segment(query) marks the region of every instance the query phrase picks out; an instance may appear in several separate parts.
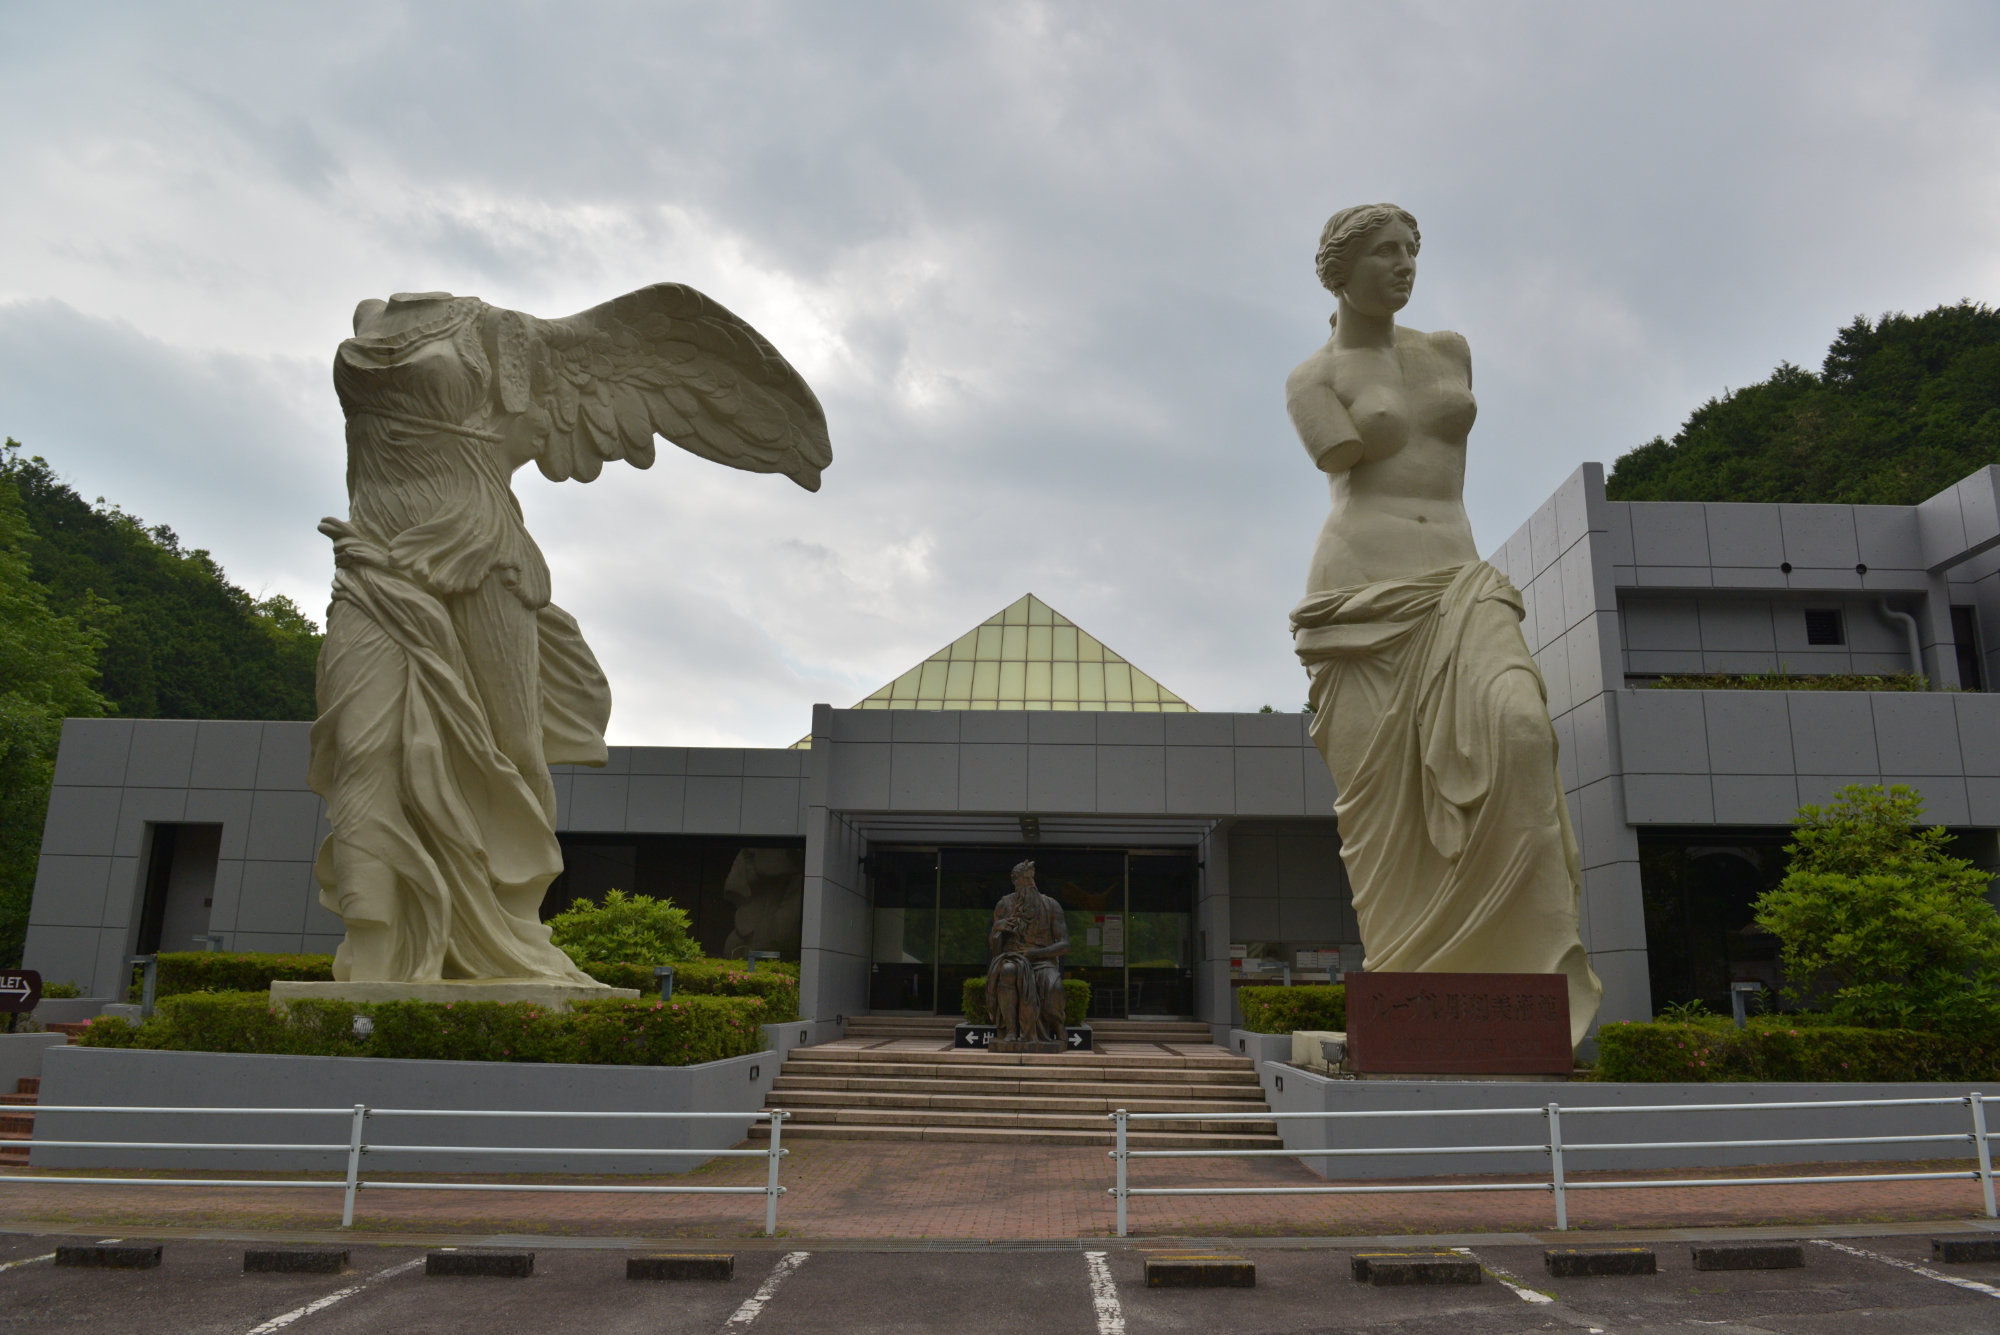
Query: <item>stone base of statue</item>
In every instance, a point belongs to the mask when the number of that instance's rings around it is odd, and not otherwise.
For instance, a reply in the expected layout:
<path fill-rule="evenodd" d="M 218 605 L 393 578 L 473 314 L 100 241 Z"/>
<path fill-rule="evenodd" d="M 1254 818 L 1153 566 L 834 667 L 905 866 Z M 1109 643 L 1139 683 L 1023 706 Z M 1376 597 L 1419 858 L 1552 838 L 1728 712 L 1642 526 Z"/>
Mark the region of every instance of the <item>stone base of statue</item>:
<path fill-rule="evenodd" d="M 1069 1050 L 1066 1041 L 1062 1039 L 1005 1039 L 995 1038 L 992 1043 L 989 1050 L 996 1053 L 1062 1053 Z"/>
<path fill-rule="evenodd" d="M 403 1000 L 458 1003 L 474 1001 L 539 1004 L 553 1011 L 566 1011 L 573 1001 L 638 998 L 638 990 L 530 977 L 486 979 L 453 979 L 424 982 L 325 982 L 273 981 L 270 990 L 271 1006 L 282 1009 L 291 1000 L 320 999 L 370 1003 Z"/>

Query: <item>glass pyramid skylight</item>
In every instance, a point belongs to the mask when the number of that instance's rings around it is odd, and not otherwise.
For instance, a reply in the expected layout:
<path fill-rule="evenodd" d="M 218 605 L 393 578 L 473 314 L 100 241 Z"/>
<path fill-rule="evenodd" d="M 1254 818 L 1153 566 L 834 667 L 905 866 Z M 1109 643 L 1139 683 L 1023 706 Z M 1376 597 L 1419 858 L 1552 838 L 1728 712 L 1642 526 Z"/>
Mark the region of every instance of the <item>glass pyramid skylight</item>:
<path fill-rule="evenodd" d="M 1196 712 L 1191 705 L 1030 593 L 856 704 L 857 709 L 999 710 L 1047 710 L 1101 712 Z"/>

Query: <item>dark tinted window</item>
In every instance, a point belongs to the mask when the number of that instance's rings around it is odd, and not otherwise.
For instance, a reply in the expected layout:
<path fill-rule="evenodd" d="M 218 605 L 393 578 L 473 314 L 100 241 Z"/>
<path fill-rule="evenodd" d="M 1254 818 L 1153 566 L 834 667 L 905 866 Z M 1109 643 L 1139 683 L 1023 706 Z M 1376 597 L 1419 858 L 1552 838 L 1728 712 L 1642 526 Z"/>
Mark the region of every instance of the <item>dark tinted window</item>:
<path fill-rule="evenodd" d="M 1845 639 L 1842 612 L 1838 609 L 1806 609 L 1804 614 L 1806 623 L 1807 641 L 1809 645 L 1844 645 Z"/>

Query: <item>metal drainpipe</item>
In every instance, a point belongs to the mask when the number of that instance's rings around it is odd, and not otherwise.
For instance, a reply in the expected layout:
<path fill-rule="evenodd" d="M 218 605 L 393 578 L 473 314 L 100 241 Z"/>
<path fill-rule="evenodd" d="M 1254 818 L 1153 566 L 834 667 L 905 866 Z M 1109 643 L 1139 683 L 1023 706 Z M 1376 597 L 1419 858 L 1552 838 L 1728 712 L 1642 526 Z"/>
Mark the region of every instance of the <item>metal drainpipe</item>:
<path fill-rule="evenodd" d="M 1885 599 L 1878 599 L 1876 605 L 1878 612 L 1884 619 L 1894 623 L 1900 622 L 1904 630 L 1912 663 L 1912 674 L 1919 676 L 1924 675 L 1924 669 L 1918 623 L 1912 615 L 1892 610 Z"/>

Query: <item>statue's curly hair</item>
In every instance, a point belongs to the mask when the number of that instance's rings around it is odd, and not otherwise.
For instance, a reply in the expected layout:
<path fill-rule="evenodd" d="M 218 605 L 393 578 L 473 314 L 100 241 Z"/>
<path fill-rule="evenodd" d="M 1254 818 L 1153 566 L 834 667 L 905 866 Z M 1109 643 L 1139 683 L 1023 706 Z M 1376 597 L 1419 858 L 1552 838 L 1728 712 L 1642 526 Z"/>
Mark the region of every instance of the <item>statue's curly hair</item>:
<path fill-rule="evenodd" d="M 1037 867 L 1033 860 L 1024 860 L 1014 865 L 1010 874 L 1010 880 L 1016 880 L 1024 876 L 1033 877 Z"/>
<path fill-rule="evenodd" d="M 1337 295 L 1345 288 L 1356 249 L 1374 230 L 1392 221 L 1401 221 L 1411 230 L 1413 254 L 1421 247 L 1421 236 L 1414 216 L 1397 205 L 1386 203 L 1348 207 L 1334 214 L 1323 228 L 1316 256 L 1316 273 L 1323 286 Z"/>

